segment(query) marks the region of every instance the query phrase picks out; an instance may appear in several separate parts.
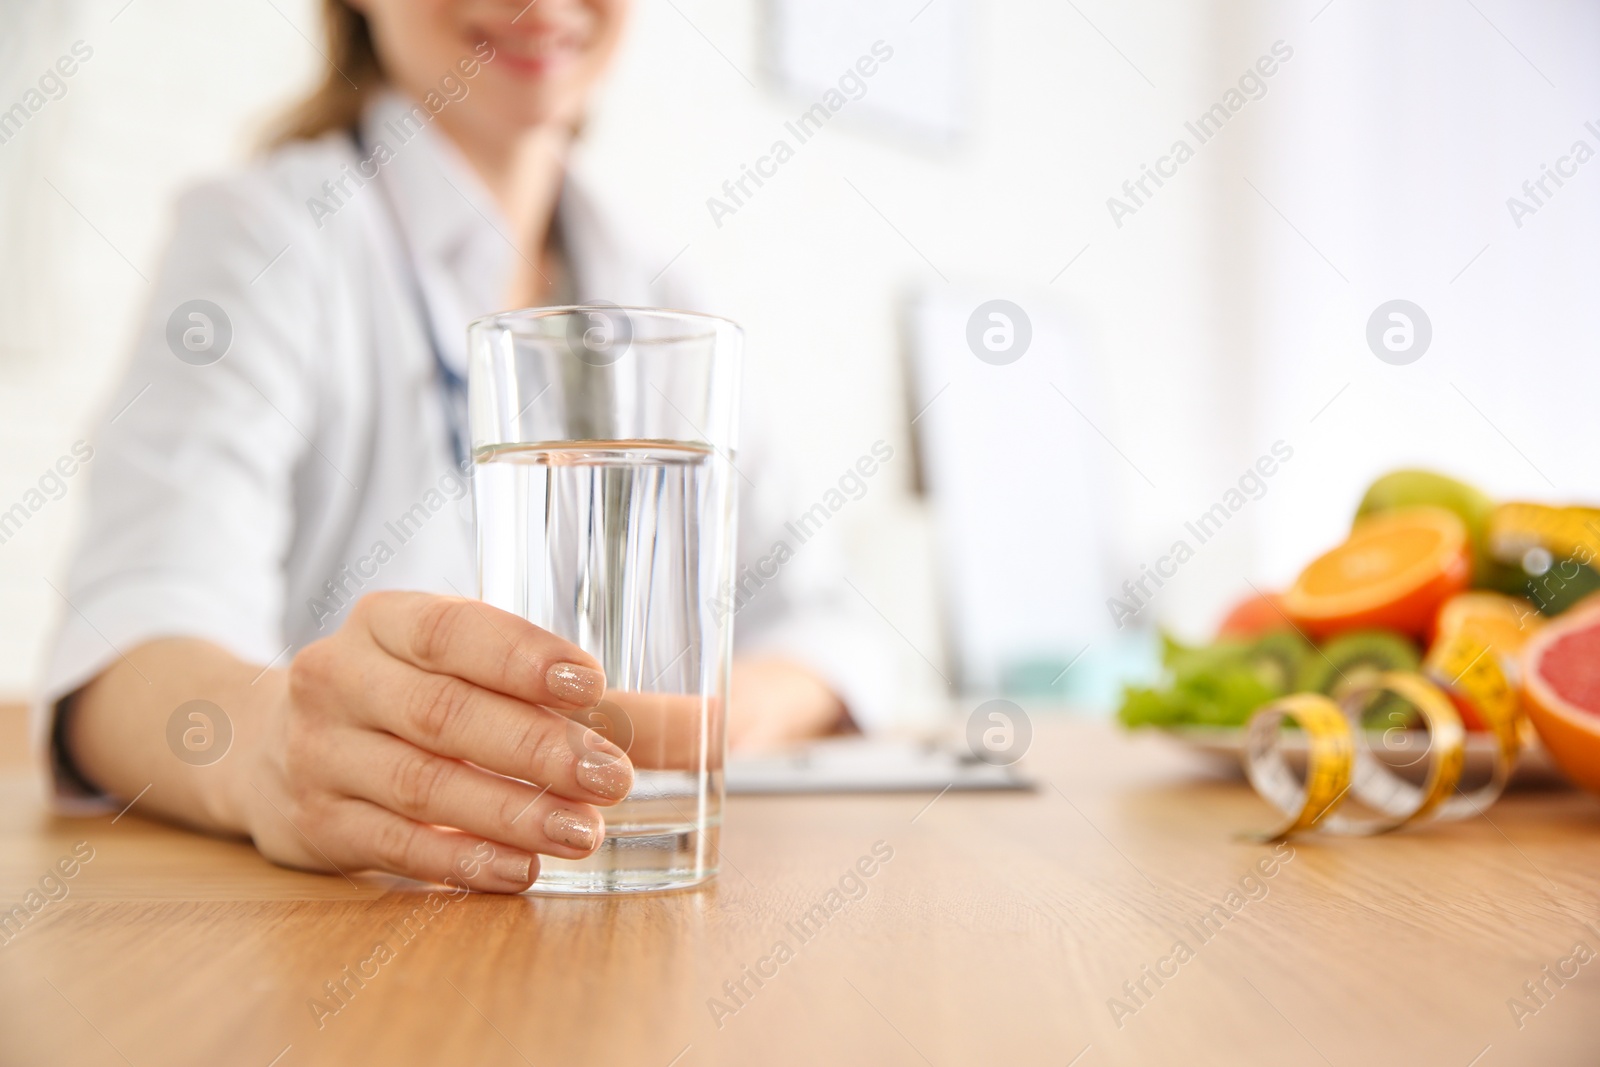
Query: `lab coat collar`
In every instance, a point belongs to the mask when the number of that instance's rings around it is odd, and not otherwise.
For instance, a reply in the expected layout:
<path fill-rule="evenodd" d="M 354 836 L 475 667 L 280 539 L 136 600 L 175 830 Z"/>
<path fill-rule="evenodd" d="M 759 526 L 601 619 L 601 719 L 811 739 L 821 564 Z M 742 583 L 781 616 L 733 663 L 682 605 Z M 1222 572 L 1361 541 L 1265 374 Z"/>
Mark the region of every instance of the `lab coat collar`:
<path fill-rule="evenodd" d="M 389 149 L 390 159 L 379 168 L 386 193 L 391 197 L 407 253 L 413 257 L 425 286 L 443 271 L 457 282 L 472 317 L 503 310 L 505 288 L 517 256 L 506 217 L 462 153 L 435 124 L 428 110 L 396 90 L 386 89 L 373 99 L 361 126 L 369 154 L 381 143 Z M 555 214 L 570 277 L 572 298 L 579 302 L 650 304 L 651 281 L 644 276 L 641 257 L 627 247 L 615 225 L 569 170 L 564 177 Z"/>
<path fill-rule="evenodd" d="M 368 108 L 361 125 L 366 151 L 370 156 L 385 147 L 388 157 L 378 167 L 385 194 L 390 198 L 404 246 L 426 278 L 432 264 L 443 266 L 471 288 L 473 296 L 498 301 L 515 254 L 506 220 L 491 195 L 458 148 L 434 124 L 434 117 L 427 109 L 394 89 L 382 91 Z"/>

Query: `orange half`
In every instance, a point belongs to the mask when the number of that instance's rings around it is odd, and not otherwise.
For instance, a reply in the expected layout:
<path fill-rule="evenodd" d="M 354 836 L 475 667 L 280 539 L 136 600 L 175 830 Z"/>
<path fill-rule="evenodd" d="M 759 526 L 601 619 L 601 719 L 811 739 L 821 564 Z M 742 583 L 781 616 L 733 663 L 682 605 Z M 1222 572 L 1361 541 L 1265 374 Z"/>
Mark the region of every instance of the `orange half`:
<path fill-rule="evenodd" d="M 1458 594 L 1448 599 L 1439 610 L 1435 630 L 1438 639 L 1460 632 L 1470 633 L 1503 657 L 1518 657 L 1528 641 L 1546 621 L 1526 599 L 1488 591 L 1475 590 Z"/>
<path fill-rule="evenodd" d="M 1529 601 L 1495 592 L 1473 590 L 1451 596 L 1439 609 L 1432 641 L 1423 662 L 1424 674 L 1445 690 L 1455 703 L 1468 730 L 1492 730 L 1492 723 L 1515 717 L 1520 703 L 1521 650 L 1546 622 Z"/>
<path fill-rule="evenodd" d="M 1471 573 L 1470 544 L 1466 525 L 1453 513 L 1437 507 L 1417 507 L 1382 513 L 1357 523 L 1347 540 L 1309 564 L 1282 597 L 1283 609 L 1306 631 L 1318 639 L 1352 629 L 1387 628 L 1422 637 L 1429 632 L 1441 603 L 1467 586 Z"/>

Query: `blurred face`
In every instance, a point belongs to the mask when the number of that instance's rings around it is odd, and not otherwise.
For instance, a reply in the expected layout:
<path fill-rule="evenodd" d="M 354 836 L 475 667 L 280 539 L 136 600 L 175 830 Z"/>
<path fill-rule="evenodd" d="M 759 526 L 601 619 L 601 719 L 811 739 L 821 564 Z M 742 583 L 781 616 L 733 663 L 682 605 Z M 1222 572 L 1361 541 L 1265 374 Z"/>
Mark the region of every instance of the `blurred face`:
<path fill-rule="evenodd" d="M 420 100 L 431 92 L 452 101 L 441 115 L 447 124 L 489 135 L 508 136 L 537 125 L 575 123 L 582 115 L 591 91 L 617 48 L 629 0 L 407 0 L 350 0 L 368 18 L 378 57 L 390 82 Z"/>

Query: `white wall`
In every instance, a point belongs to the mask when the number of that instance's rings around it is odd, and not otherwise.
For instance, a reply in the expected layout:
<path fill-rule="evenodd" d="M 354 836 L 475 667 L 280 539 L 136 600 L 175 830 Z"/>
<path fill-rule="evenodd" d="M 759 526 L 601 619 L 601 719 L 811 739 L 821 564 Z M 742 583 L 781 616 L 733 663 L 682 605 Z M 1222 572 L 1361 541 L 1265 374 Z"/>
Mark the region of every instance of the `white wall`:
<path fill-rule="evenodd" d="M 1277 582 L 1289 579 L 1311 549 L 1338 539 L 1364 483 L 1384 468 L 1417 464 L 1453 471 L 1499 496 L 1570 502 L 1600 499 L 1597 336 L 1600 332 L 1600 258 L 1600 159 L 1590 161 L 1534 215 L 1515 223 L 1506 201 L 1582 139 L 1599 152 L 1600 104 L 1600 11 L 1592 4 L 1483 2 L 1341 3 L 1307 27 L 1299 75 L 1267 113 L 1267 152 L 1251 173 L 1306 238 L 1268 214 L 1259 230 L 1262 392 L 1258 434 L 1292 436 L 1302 447 L 1281 498 L 1262 511 L 1261 572 Z M 1373 357 L 1363 335 L 1367 318 L 1380 303 L 1398 297 L 1417 302 L 1433 322 L 1433 346 L 1414 364 L 1390 367 Z M 1337 393 L 1340 398 L 1312 423 L 1311 416 Z"/>

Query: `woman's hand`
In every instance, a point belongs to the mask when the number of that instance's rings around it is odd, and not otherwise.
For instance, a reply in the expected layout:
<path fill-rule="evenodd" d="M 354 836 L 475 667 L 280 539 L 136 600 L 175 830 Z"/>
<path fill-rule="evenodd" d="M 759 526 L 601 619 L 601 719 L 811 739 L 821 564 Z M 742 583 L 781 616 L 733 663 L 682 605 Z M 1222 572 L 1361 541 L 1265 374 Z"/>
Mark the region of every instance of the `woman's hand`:
<path fill-rule="evenodd" d="M 285 865 L 321 870 L 379 869 L 428 881 L 459 879 L 477 890 L 508 892 L 525 890 L 538 875 L 537 854 L 579 859 L 597 849 L 605 833 L 599 807 L 625 798 L 633 782 L 632 764 L 619 748 L 561 712 L 594 706 L 605 692 L 605 678 L 591 655 L 522 619 L 475 601 L 416 593 L 380 592 L 362 598 L 337 633 L 298 652 L 236 785 L 235 811 L 263 854 Z"/>
<path fill-rule="evenodd" d="M 744 751 L 757 751 L 836 731 L 846 719 L 846 709 L 839 698 L 820 677 L 801 665 L 778 658 L 736 659 L 732 672 L 729 729 L 729 748 Z"/>
<path fill-rule="evenodd" d="M 661 694 L 609 693 L 596 660 L 573 645 L 515 616 L 475 601 L 416 593 L 382 592 L 362 598 L 336 633 L 301 650 L 287 668 L 264 671 L 207 640 L 163 637 L 132 649 L 74 696 L 65 726 L 68 756 L 93 787 L 151 814 L 200 829 L 248 835 L 266 857 L 285 865 L 331 872 L 373 869 L 488 891 L 520 892 L 538 876 L 537 855 L 583 858 L 604 840 L 600 808 L 625 797 L 636 766 L 688 766 L 700 749 L 679 742 L 698 731 L 699 699 L 691 697 L 685 717 Z M 744 750 L 771 747 L 840 728 L 845 708 L 825 682 L 803 667 L 778 659 L 746 659 L 734 663 L 729 743 Z M 174 710 L 196 699 L 208 701 L 231 723 L 232 748 L 199 766 L 169 750 L 168 729 Z M 599 732 L 620 709 L 626 719 L 618 736 L 633 758 Z"/>

